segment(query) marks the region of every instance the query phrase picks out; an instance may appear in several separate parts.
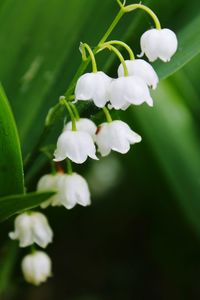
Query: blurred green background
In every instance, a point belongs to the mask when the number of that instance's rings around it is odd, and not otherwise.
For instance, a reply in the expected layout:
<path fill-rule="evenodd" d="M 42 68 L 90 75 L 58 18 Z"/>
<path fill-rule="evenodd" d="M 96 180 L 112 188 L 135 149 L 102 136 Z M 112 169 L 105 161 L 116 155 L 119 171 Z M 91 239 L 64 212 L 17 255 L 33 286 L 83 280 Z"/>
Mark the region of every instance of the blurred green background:
<path fill-rule="evenodd" d="M 63 208 L 47 209 L 49 220 L 55 232 L 54 243 L 47 249 L 53 261 L 53 277 L 45 284 L 38 288 L 27 285 L 23 280 L 20 270 L 20 258 L 27 250 L 20 251 L 18 255 L 13 251 L 10 257 L 6 247 L 0 251 L 0 291 L 3 290 L 0 300 L 53 300 L 57 299 L 70 300 L 124 300 L 161 299 L 165 300 L 200 299 L 200 125 L 200 86 L 199 82 L 200 54 L 200 0 L 188 1 L 178 0 L 142 1 L 156 12 L 163 26 L 176 31 L 180 43 L 179 50 L 170 63 L 166 64 L 157 61 L 154 65 L 161 79 L 158 89 L 152 93 L 155 103 L 154 109 L 144 106 L 131 108 L 127 111 L 114 113 L 113 117 L 127 121 L 131 127 L 143 137 L 142 143 L 135 145 L 127 155 L 113 154 L 97 163 L 90 162 L 80 167 L 75 166 L 75 170 L 87 177 L 92 191 L 92 205 L 88 208 L 77 207 L 68 212 Z M 24 159 L 34 146 L 43 128 L 45 117 L 49 109 L 65 91 L 81 61 L 81 56 L 78 49 L 80 41 L 95 46 L 117 13 L 119 8 L 115 0 L 0 0 L 0 78 L 12 107 L 18 128 Z M 139 36 L 152 26 L 152 21 L 144 13 L 137 11 L 122 18 L 111 37 L 125 41 L 134 49 L 136 54 L 140 53 L 139 44 Z M 32 191 L 41 175 L 49 171 L 49 165 L 44 155 L 39 155 L 25 174 L 27 191 Z M 116 77 L 118 62 L 110 53 L 99 54 L 97 61 L 100 69 L 105 71 L 111 76 Z M 7 233 L 13 226 L 13 218 L 0 226 L 0 234 L 1 246 L 7 241 Z M 55 143 L 63 124 L 63 117 L 53 129 L 44 144 Z M 89 109 L 81 106 L 81 115 L 90 116 L 98 123 L 102 121 L 102 115 L 94 113 L 94 109 L 90 104 Z M 3 277 L 7 279 L 6 290 L 1 281 Z M 2 267 L 4 263 L 10 266 L 8 272 Z"/>

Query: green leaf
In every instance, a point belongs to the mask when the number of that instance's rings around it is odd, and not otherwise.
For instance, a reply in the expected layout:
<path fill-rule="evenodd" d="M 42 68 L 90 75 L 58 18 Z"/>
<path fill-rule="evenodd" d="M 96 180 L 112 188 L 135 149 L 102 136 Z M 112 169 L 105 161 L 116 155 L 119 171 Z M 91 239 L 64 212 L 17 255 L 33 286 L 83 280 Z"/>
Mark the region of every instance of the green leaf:
<path fill-rule="evenodd" d="M 164 82 L 160 83 L 158 88 L 153 94 L 155 101 L 155 106 L 152 110 L 148 107 L 144 106 L 137 110 L 133 110 L 134 120 L 136 116 L 143 132 L 141 133 L 144 139 L 148 140 L 150 146 L 153 150 L 155 157 L 158 161 L 171 189 L 175 195 L 184 214 L 187 219 L 194 227 L 197 233 L 200 235 L 200 154 L 200 143 L 198 134 L 192 115 L 188 109 L 182 98 L 169 80 Z"/>
<path fill-rule="evenodd" d="M 15 214 L 20 213 L 25 210 L 28 210 L 36 207 L 49 198 L 54 194 L 54 192 L 36 193 L 34 192 L 32 193 L 17 195 L 8 196 L 0 198 L 0 222 L 3 221 L 8 218 Z"/>
<path fill-rule="evenodd" d="M 2 86 L 0 84 L 0 196 L 4 196 L 12 194 L 22 193 L 24 191 L 24 187 L 23 170 L 21 153 L 19 140 L 17 131 L 14 119 L 7 99 Z"/>

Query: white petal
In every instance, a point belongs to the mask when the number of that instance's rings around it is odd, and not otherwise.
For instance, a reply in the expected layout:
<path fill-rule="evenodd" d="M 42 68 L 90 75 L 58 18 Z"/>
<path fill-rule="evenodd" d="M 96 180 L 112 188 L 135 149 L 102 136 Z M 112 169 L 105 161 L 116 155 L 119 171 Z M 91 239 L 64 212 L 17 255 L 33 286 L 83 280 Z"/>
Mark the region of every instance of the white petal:
<path fill-rule="evenodd" d="M 170 61 L 171 57 L 173 56 L 177 49 L 178 43 L 177 38 L 174 32 L 170 30 L 165 28 L 166 29 L 152 29 L 145 32 L 142 36 L 140 41 L 141 45 L 142 52 L 146 54 L 146 55 L 150 61 L 153 61 L 159 58 L 165 62 Z"/>
<path fill-rule="evenodd" d="M 43 248 L 46 248 L 47 245 L 52 242 L 53 237 L 53 233 L 49 225 L 46 217 L 41 213 L 37 212 L 33 212 L 31 215 L 32 221 L 33 234 L 34 238 L 34 242 Z"/>
<path fill-rule="evenodd" d="M 133 60 L 126 60 L 125 62 L 128 69 L 128 72 L 129 76 L 133 76 L 134 75 L 139 77 L 143 79 L 147 85 L 155 89 L 158 83 L 158 77 L 155 71 L 151 65 L 145 61 L 141 59 L 137 59 Z M 123 68 L 121 63 L 118 69 L 118 75 L 119 77 L 123 76 Z"/>
<path fill-rule="evenodd" d="M 124 95 L 126 102 L 136 105 L 140 105 L 145 102 L 150 106 L 154 105 L 153 104 L 153 101 L 150 95 L 149 89 L 148 88 L 146 84 L 140 77 L 136 76 L 130 76 L 125 78 L 129 79 L 127 80 L 126 89 L 124 93 Z"/>
<path fill-rule="evenodd" d="M 83 75 L 78 79 L 75 90 L 75 99 L 78 100 L 91 100 L 93 96 L 94 92 L 96 78 L 95 73 L 87 73 Z"/>
<path fill-rule="evenodd" d="M 130 128 L 126 123 L 122 121 L 116 120 L 117 121 L 113 121 L 110 123 L 106 123 L 102 124 L 98 133 L 97 134 L 96 142 L 98 146 L 98 149 L 102 156 L 105 156 L 109 154 L 111 150 L 113 150 L 123 154 L 128 152 L 130 148 L 130 144 L 132 144 L 137 143 L 141 141 L 141 137 L 136 133 L 130 129 Z"/>
<path fill-rule="evenodd" d="M 75 173 L 71 173 L 73 174 L 66 174 L 64 178 L 63 179 L 62 183 L 60 183 L 60 198 L 62 205 L 69 209 L 73 208 L 77 203 L 83 206 L 89 205 L 90 203 L 90 194 L 89 189 L 87 183 L 83 177 Z"/>
<path fill-rule="evenodd" d="M 65 131 L 59 136 L 57 144 L 57 148 L 54 154 L 55 158 L 54 161 L 59 161 L 63 160 L 68 157 L 68 158 L 74 162 L 79 164 L 85 162 L 88 156 L 94 159 L 98 159 L 95 154 L 96 151 L 94 143 L 91 137 L 88 133 L 79 131 Z"/>
<path fill-rule="evenodd" d="M 112 79 L 104 73 L 100 71 L 99 72 L 93 73 L 87 73 L 81 76 L 77 82 L 77 84 L 75 90 L 75 99 L 78 100 L 93 100 L 96 106 L 99 107 L 104 107 L 107 101 L 107 93 L 109 85 Z"/>
<path fill-rule="evenodd" d="M 16 231 L 9 233 L 9 237 L 14 240 L 19 240 L 19 246 L 22 247 L 26 247 L 32 245 L 34 241 L 31 226 L 32 226 L 31 217 L 28 213 L 23 213 L 19 215 L 18 215 L 15 220 L 15 230 Z"/>
<path fill-rule="evenodd" d="M 113 107 L 116 109 L 121 109 L 127 102 L 125 98 L 124 94 L 126 90 L 127 85 L 127 81 L 128 77 L 121 77 L 116 79 L 115 79 L 111 82 L 108 93 L 108 99 Z"/>
<path fill-rule="evenodd" d="M 78 131 L 83 131 L 88 133 L 93 137 L 95 135 L 97 127 L 95 123 L 91 120 L 86 118 L 81 118 L 77 121 L 76 122 L 76 127 Z M 65 125 L 64 130 L 72 130 L 72 123 L 71 121 L 69 122 Z"/>
<path fill-rule="evenodd" d="M 111 151 L 111 149 L 109 141 L 110 139 L 108 127 L 108 123 L 104 123 L 100 125 L 98 131 L 96 135 L 96 143 L 98 147 L 98 150 L 103 157 L 109 155 L 109 154 Z"/>
<path fill-rule="evenodd" d="M 37 191 L 41 191 L 39 192 L 46 191 L 57 191 L 57 177 L 58 175 L 51 174 L 47 174 L 43 176 L 42 176 L 38 182 L 37 187 Z M 41 208 L 45 208 L 54 203 L 58 201 L 58 196 L 59 195 L 55 194 L 46 201 L 41 204 Z"/>
<path fill-rule="evenodd" d="M 158 50 L 159 52 L 159 47 L 160 37 L 159 30 L 155 29 L 151 29 L 147 31 L 141 36 L 140 43 L 142 51 L 148 57 L 149 61 L 153 62 L 154 61 L 158 58 L 159 55 Z"/>
<path fill-rule="evenodd" d="M 173 55 L 174 55 L 177 50 L 178 43 L 177 38 L 174 32 L 168 29 L 162 29 L 160 32 L 160 37 L 159 58 L 165 62 L 171 61 L 170 60 Z"/>

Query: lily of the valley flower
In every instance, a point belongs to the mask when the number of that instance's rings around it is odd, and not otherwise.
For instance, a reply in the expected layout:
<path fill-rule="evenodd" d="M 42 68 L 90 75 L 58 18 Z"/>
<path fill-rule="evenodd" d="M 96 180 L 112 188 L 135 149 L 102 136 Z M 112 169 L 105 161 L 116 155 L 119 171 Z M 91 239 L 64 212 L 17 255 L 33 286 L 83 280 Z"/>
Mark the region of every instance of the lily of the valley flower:
<path fill-rule="evenodd" d="M 43 208 L 45 208 L 49 206 L 49 205 L 54 206 L 60 206 L 62 205 L 59 199 L 58 190 L 58 183 L 62 180 L 63 174 L 58 172 L 59 173 L 53 174 L 47 174 L 42 176 L 38 182 L 37 187 L 37 191 L 41 192 L 50 191 L 55 191 L 56 193 L 56 194 L 50 197 L 47 201 L 43 202 L 40 206 Z"/>
<path fill-rule="evenodd" d="M 157 75 L 155 71 L 151 65 L 147 62 L 145 60 L 139 59 L 135 59 L 133 60 L 127 60 L 125 61 L 128 71 L 129 76 L 135 75 L 143 79 L 148 86 L 154 88 L 152 89 L 156 89 L 157 85 L 159 80 Z M 120 77 L 124 76 L 124 72 L 122 64 L 121 63 L 118 69 L 118 76 Z"/>
<path fill-rule="evenodd" d="M 47 219 L 42 213 L 36 212 L 26 212 L 17 216 L 15 220 L 15 231 L 9 233 L 9 237 L 14 240 L 19 240 L 19 243 L 20 247 L 26 247 L 31 245 L 35 243 L 41 247 L 44 248 L 50 243 L 52 242 L 53 237 L 53 233 L 48 223 Z"/>
<path fill-rule="evenodd" d="M 51 261 L 49 257 L 45 252 L 41 251 L 36 251 L 31 254 L 27 255 L 23 258 L 21 266 L 24 277 L 27 282 L 37 286 L 46 281 L 48 277 L 52 276 L 52 272 L 51 270 L 52 266 Z"/>
<path fill-rule="evenodd" d="M 53 185 L 57 193 L 47 201 L 44 204 L 40 205 L 44 208 L 50 205 L 54 206 L 58 206 L 62 205 L 68 209 L 72 208 L 77 204 L 84 206 L 90 205 L 91 201 L 90 200 L 90 194 L 87 182 L 83 177 L 76 173 L 68 174 L 61 174 L 57 173 L 59 174 L 53 175 L 49 174 L 45 175 L 39 180 L 37 190 L 40 191 L 51 190 L 51 184 L 53 179 Z"/>
<path fill-rule="evenodd" d="M 75 90 L 75 100 L 80 100 L 84 101 L 89 100 L 93 100 L 93 101 L 96 106 L 101 108 L 105 106 L 105 105 L 108 100 L 107 93 L 109 85 L 112 79 L 102 71 L 98 71 L 100 72 L 92 73 L 87 73 L 81 76 L 77 82 Z"/>
<path fill-rule="evenodd" d="M 97 127 L 95 123 L 91 120 L 87 118 L 80 118 L 80 119 L 76 121 L 76 127 L 78 131 L 81 131 L 89 133 L 93 138 L 96 132 L 97 128 Z M 64 130 L 71 130 L 72 128 L 72 123 L 71 121 L 69 122 L 65 125 Z"/>
<path fill-rule="evenodd" d="M 153 101 L 150 95 L 150 93 L 148 87 L 144 81 L 144 80 L 137 76 L 128 76 L 126 77 L 120 77 L 112 81 L 110 85 L 109 92 L 109 100 L 113 108 L 118 109 L 127 108 L 129 103 L 130 104 L 139 105 L 145 102 L 150 106 L 153 106 Z"/>
<path fill-rule="evenodd" d="M 118 120 L 116 120 L 109 123 L 105 123 L 101 124 L 98 132 L 96 136 L 96 142 L 98 146 L 98 149 L 102 156 L 106 156 L 107 155 L 113 150 L 120 153 L 124 154 L 128 152 L 131 144 L 139 143 L 141 140 L 141 136 L 136 133 L 133 131 L 131 129 L 125 122 Z"/>
<path fill-rule="evenodd" d="M 145 32 L 142 36 L 140 42 L 142 51 L 141 56 L 145 54 L 151 62 L 152 62 L 159 58 L 163 61 L 166 62 L 170 61 L 171 58 L 175 53 L 177 49 L 178 43 L 177 38 L 174 32 L 170 30 L 165 28 L 166 29 L 151 29 Z"/>
<path fill-rule="evenodd" d="M 65 159 L 65 158 L 69 158 L 72 161 L 78 164 L 84 163 L 86 161 L 87 157 L 98 160 L 95 153 L 96 153 L 96 149 L 92 138 L 89 133 L 81 131 L 77 131 L 65 130 L 59 137 L 57 143 L 57 148 L 54 154 L 55 158 L 54 157 L 54 161 L 61 161 Z"/>

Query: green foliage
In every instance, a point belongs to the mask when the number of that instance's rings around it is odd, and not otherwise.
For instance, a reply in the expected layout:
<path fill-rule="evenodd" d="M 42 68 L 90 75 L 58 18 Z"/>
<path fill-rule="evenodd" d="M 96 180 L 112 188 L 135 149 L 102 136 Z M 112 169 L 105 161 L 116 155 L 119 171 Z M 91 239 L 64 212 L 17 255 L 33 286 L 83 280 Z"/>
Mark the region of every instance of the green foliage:
<path fill-rule="evenodd" d="M 14 195 L 0 198 L 0 222 L 5 220 L 15 214 L 20 213 L 26 210 L 28 210 L 34 208 L 38 206 L 54 194 L 53 192 L 47 192 L 43 193 L 33 193 Z"/>
<path fill-rule="evenodd" d="M 1 0 L 0 5 L 0 79 L 5 89 L 17 123 L 25 167 L 26 187 L 28 191 L 33 190 L 40 175 L 46 171 L 46 161 L 39 148 L 44 152 L 50 150 L 45 146 L 54 144 L 63 124 L 63 108 L 57 104 L 60 95 L 64 95 L 73 77 L 81 62 L 81 56 L 78 50 L 80 41 L 87 42 L 94 48 L 117 13 L 119 8 L 116 1 L 99 0 Z M 157 199 L 149 203 L 150 210 L 155 211 L 154 218 L 159 226 L 162 222 L 160 215 L 159 199 L 167 200 L 163 194 L 166 190 L 171 197 L 165 217 L 170 218 L 176 200 L 186 223 L 199 238 L 200 234 L 200 151 L 199 124 L 200 104 L 199 100 L 200 90 L 199 82 L 200 52 L 200 27 L 199 0 L 191 2 L 179 0 L 170 1 L 166 0 L 150 0 L 142 2 L 153 8 L 160 18 L 162 25 L 173 29 L 178 34 L 179 46 L 178 51 L 170 63 L 155 62 L 154 66 L 159 75 L 160 79 L 166 79 L 160 83 L 157 91 L 152 94 L 155 101 L 155 107 L 151 109 L 144 106 L 131 109 L 127 112 L 121 114 L 122 118 L 127 119 L 132 127 L 136 126 L 137 130 L 143 137 L 143 142 L 139 147 L 143 155 L 141 159 L 135 160 L 135 152 L 127 158 L 129 170 L 133 176 L 137 169 L 141 187 L 154 186 L 151 197 Z M 24 185 L 21 153 L 18 135 L 14 119 L 3 88 L 0 89 L 0 222 L 21 211 L 38 206 L 49 197 L 50 193 L 40 194 L 32 193 L 24 194 Z M 138 11 L 122 18 L 116 30 L 112 33 L 111 38 L 121 39 L 125 41 L 139 53 L 139 38 L 142 33 L 153 24 L 143 12 Z M 115 77 L 118 63 L 114 56 L 108 53 L 97 55 L 98 68 L 108 72 L 111 76 Z M 88 116 L 96 114 L 97 110 L 91 105 L 80 103 L 78 107 L 81 115 Z M 152 152 L 152 171 L 147 171 L 143 159 L 149 156 Z M 8 258 L 8 268 L 0 272 L 0 280 L 9 274 L 12 263 Z M 162 247 L 157 247 L 159 255 L 164 264 L 167 250 Z M 132 200 L 136 203 L 141 197 L 139 189 Z M 5 290 L 8 280 L 2 282 L 2 290 Z M 154 170 L 154 165 L 158 165 L 158 175 Z M 172 236 L 169 236 L 169 245 L 173 244 Z M 135 191 L 135 187 L 133 182 L 130 192 Z M 168 218 L 165 225 L 167 232 L 168 228 Z M 179 265 L 184 263 L 184 254 Z M 155 183 L 161 188 L 156 191 Z M 127 4 L 138 2 L 129 0 Z M 165 180 L 167 187 L 163 187 Z M 87 70 L 91 70 L 90 64 Z M 144 198 L 149 196 L 145 194 Z"/>
<path fill-rule="evenodd" d="M 3 90 L 2 86 L 0 86 L 0 196 L 4 196 L 18 193 L 22 193 L 24 189 L 23 176 L 22 160 L 20 146 L 16 127 L 12 113 L 5 94 Z"/>

